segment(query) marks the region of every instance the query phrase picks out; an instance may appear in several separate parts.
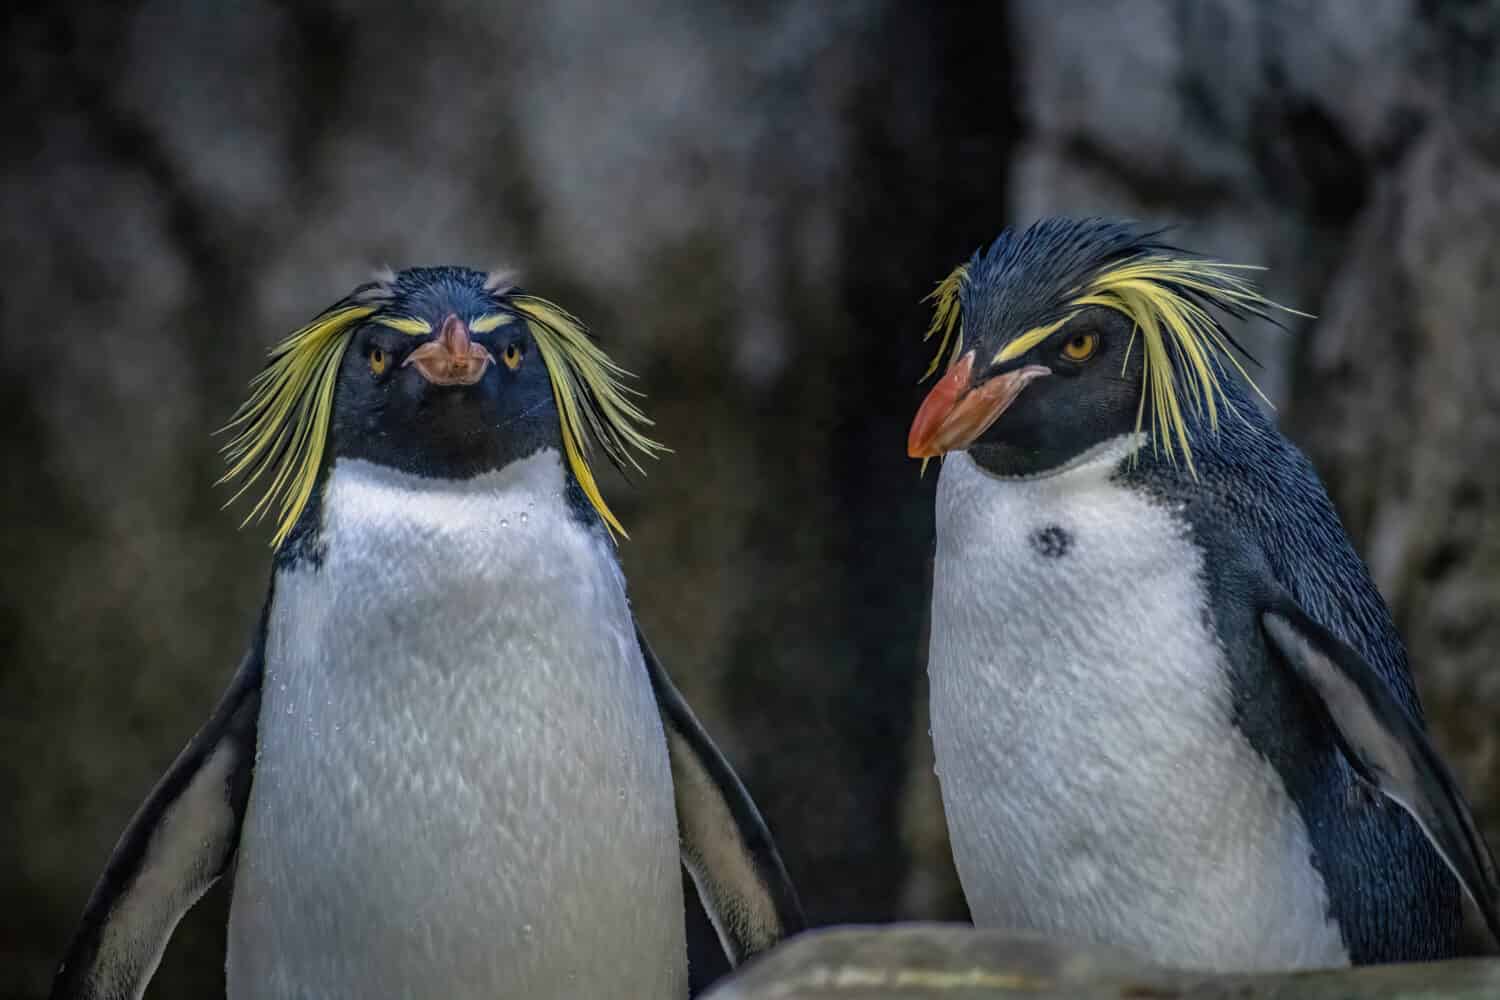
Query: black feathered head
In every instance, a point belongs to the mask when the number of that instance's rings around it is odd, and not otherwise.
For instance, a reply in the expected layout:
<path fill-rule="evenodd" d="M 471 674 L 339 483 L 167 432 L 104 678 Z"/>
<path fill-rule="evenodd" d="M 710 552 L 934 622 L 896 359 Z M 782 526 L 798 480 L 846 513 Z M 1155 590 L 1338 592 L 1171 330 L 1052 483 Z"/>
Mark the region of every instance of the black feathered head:
<path fill-rule="evenodd" d="M 559 306 L 510 286 L 506 276 L 452 266 L 387 273 L 353 291 L 271 349 L 267 366 L 252 382 L 250 395 L 226 428 L 234 435 L 224 449 L 229 464 L 223 480 L 241 482 L 232 502 L 260 481 L 265 487 L 245 523 L 276 510 L 277 526 L 272 547 L 280 547 L 303 512 L 330 457 L 336 453 L 373 460 L 427 476 L 467 477 L 549 444 L 558 446 L 577 485 L 612 533 L 625 533 L 600 493 L 590 465 L 591 444 L 598 444 L 615 464 L 640 467 L 634 453 L 651 456 L 666 450 L 644 432 L 650 424 L 622 380 L 629 375 L 598 348 L 579 319 Z"/>
<path fill-rule="evenodd" d="M 1179 451 L 1191 471 L 1190 423 L 1216 430 L 1231 370 L 1253 385 L 1238 356 L 1248 356 L 1221 323 L 1220 316 L 1270 318 L 1273 310 L 1289 311 L 1265 298 L 1244 276 L 1253 267 L 1224 263 L 1175 248 L 1159 240 L 1160 232 L 1102 219 L 1070 220 L 1046 219 L 1020 231 L 1009 230 L 957 268 L 930 295 L 937 305 L 927 336 L 940 338 L 928 377 L 946 363 L 947 371 L 927 396 L 912 425 L 907 449 L 913 457 L 929 458 L 962 448 L 985 452 L 1007 471 L 1033 472 L 1060 465 L 1094 444 L 1120 433 L 1149 431 L 1154 445 L 1174 461 Z"/>

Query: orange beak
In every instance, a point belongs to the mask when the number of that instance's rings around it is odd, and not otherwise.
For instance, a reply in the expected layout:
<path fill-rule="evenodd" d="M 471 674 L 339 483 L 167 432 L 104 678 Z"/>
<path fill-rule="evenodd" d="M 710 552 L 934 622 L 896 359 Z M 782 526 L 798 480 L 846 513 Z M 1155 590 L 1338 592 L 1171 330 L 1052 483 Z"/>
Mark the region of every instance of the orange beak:
<path fill-rule="evenodd" d="M 961 357 L 934 386 L 921 405 L 913 421 L 908 438 L 908 455 L 914 458 L 929 458 L 964 449 L 991 427 L 1031 381 L 1052 372 L 1041 365 L 1031 365 L 993 377 L 975 387 L 970 384 L 975 352 L 971 350 Z"/>
<path fill-rule="evenodd" d="M 478 382 L 493 358 L 487 349 L 472 341 L 468 329 L 462 320 L 453 313 L 445 318 L 437 339 L 424 343 L 409 354 L 402 366 L 413 365 L 428 382 L 437 385 L 472 385 Z"/>

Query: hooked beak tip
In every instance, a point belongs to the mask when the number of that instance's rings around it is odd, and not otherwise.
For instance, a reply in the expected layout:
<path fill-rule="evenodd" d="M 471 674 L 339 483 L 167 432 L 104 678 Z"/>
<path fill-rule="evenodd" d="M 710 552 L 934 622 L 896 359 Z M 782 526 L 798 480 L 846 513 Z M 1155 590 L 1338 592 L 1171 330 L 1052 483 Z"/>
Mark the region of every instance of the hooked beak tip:
<path fill-rule="evenodd" d="M 942 455 L 946 449 L 940 446 L 941 431 L 967 391 L 975 353 L 971 350 L 958 359 L 931 389 L 921 404 L 913 420 L 908 437 L 908 455 L 912 458 L 928 459 Z"/>
<path fill-rule="evenodd" d="M 922 459 L 922 465 L 927 466 L 926 459 L 935 459 L 948 450 L 941 445 L 942 433 L 954 411 L 969 391 L 969 376 L 974 370 L 974 351 L 969 351 L 952 364 L 927 394 L 912 420 L 912 428 L 906 436 L 906 454 L 913 459 Z"/>
<path fill-rule="evenodd" d="M 924 472 L 926 462 L 935 457 L 940 457 L 944 453 L 934 445 L 931 434 L 919 434 L 915 426 L 909 434 L 907 452 L 909 457 L 915 459 L 922 459 L 924 463 Z"/>

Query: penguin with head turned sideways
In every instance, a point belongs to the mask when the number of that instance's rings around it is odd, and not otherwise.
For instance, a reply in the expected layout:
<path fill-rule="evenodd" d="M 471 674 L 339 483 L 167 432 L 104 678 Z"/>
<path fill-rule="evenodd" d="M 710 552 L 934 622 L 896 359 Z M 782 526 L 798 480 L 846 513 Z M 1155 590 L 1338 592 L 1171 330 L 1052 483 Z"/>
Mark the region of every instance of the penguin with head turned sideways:
<path fill-rule="evenodd" d="M 1241 971 L 1432 959 L 1458 954 L 1464 891 L 1494 934 L 1500 926 L 1495 865 L 1456 783 L 1428 740 L 1401 637 L 1311 465 L 1257 407 L 1223 318 L 1265 317 L 1275 307 L 1251 286 L 1243 269 L 1175 249 L 1155 234 L 1116 221 L 1051 219 L 1005 233 L 938 284 L 933 327 L 944 372 L 916 413 L 907 447 L 913 458 L 943 457 L 937 493 L 929 658 L 932 740 L 956 865 L 975 922 L 1118 947 L 1171 966 Z"/>
<path fill-rule="evenodd" d="M 797 899 L 758 810 L 670 681 L 635 624 L 610 533 L 622 530 L 598 492 L 587 458 L 591 443 L 621 462 L 658 450 L 616 367 L 569 312 L 478 271 L 443 266 L 391 273 L 359 288 L 277 346 L 232 425 L 229 478 L 271 482 L 252 516 L 275 505 L 279 518 L 271 585 L 251 645 L 219 706 L 147 798 L 117 844 L 54 982 L 53 998 L 140 998 L 178 919 L 219 876 L 232 875 L 226 987 L 235 998 L 504 997 L 685 997 L 688 990 L 680 865 L 686 865 L 733 963 L 803 926 Z"/>

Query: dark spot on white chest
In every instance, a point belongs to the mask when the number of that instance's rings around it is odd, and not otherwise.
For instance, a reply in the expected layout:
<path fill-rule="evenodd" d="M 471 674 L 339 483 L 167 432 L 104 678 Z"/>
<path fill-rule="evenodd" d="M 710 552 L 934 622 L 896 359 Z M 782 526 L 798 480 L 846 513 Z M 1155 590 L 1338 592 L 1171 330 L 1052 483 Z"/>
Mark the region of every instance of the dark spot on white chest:
<path fill-rule="evenodd" d="M 1060 558 L 1068 553 L 1074 544 L 1073 536 L 1061 526 L 1053 524 L 1031 534 L 1029 541 L 1033 549 L 1043 558 L 1052 559 Z"/>

